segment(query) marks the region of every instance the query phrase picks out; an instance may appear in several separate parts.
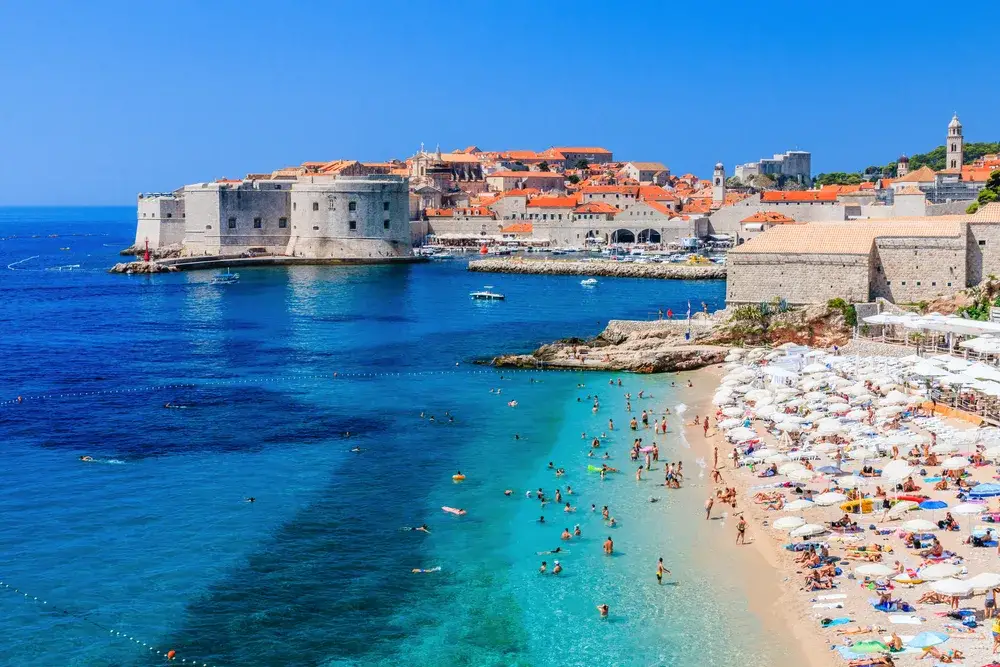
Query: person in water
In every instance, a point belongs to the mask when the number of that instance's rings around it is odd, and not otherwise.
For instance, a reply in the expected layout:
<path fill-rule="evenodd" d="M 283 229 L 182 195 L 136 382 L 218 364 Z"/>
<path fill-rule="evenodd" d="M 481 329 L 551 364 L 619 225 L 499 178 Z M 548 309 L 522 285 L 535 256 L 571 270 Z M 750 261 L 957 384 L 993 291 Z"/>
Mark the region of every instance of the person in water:
<path fill-rule="evenodd" d="M 356 446 L 352 448 L 349 451 L 353 453 L 360 453 L 364 451 L 361 447 Z"/>
<path fill-rule="evenodd" d="M 605 619 L 608 618 L 609 612 L 609 606 L 606 604 L 601 604 L 596 607 L 599 612 L 601 618 Z"/>
<path fill-rule="evenodd" d="M 670 571 L 664 567 L 663 560 L 660 556 L 656 568 L 656 577 L 659 584 L 662 584 L 663 573 L 668 573 L 669 575 Z"/>
<path fill-rule="evenodd" d="M 252 503 L 256 502 L 256 498 L 251 496 L 252 497 L 249 497 L 245 498 L 245 502 Z"/>
<path fill-rule="evenodd" d="M 403 529 L 409 531 L 414 531 L 423 532 L 427 534 L 431 532 L 427 524 L 423 524 L 416 527 L 408 527 Z"/>
<path fill-rule="evenodd" d="M 612 538 L 609 535 L 608 538 L 603 545 L 603 549 L 606 555 L 612 555 L 613 553 L 614 546 Z"/>
<path fill-rule="evenodd" d="M 95 461 L 94 460 L 91 456 L 87 455 L 79 456 L 79 460 L 89 462 Z"/>
<path fill-rule="evenodd" d="M 557 560 L 555 561 L 554 562 L 554 567 L 552 572 L 553 576 L 559 574 L 562 570 L 562 566 L 561 566 L 559 561 Z"/>

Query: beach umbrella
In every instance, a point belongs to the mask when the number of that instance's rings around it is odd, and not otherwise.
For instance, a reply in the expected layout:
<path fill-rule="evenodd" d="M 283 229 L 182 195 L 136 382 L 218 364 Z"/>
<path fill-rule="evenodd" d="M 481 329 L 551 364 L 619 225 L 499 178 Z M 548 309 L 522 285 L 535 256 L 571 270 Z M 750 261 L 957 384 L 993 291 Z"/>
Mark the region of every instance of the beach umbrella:
<path fill-rule="evenodd" d="M 717 427 L 723 430 L 734 428 L 739 426 L 743 423 L 741 419 L 734 418 L 730 418 L 724 420 L 717 423 Z"/>
<path fill-rule="evenodd" d="M 953 577 L 961 572 L 961 567 L 947 563 L 936 563 L 920 569 L 917 573 L 920 579 L 931 581 Z"/>
<path fill-rule="evenodd" d="M 786 475 L 796 470 L 804 470 L 803 464 L 796 462 L 786 462 L 778 467 L 778 474 Z"/>
<path fill-rule="evenodd" d="M 904 461 L 900 460 L 893 460 L 886 464 L 882 470 L 881 477 L 888 480 L 896 480 L 905 478 L 911 475 L 913 471 L 912 467 Z"/>
<path fill-rule="evenodd" d="M 815 503 L 811 501 L 803 499 L 797 499 L 786 504 L 783 508 L 787 511 L 802 511 L 816 507 Z"/>
<path fill-rule="evenodd" d="M 847 500 L 847 496 L 844 494 L 836 492 L 827 492 L 819 495 L 814 498 L 814 502 L 818 505 L 825 506 L 829 506 L 842 503 Z"/>
<path fill-rule="evenodd" d="M 886 565 L 879 563 L 860 565 L 859 567 L 855 568 L 855 572 L 864 576 L 871 577 L 883 577 L 895 574 L 896 570 Z"/>
<path fill-rule="evenodd" d="M 791 537 L 809 537 L 821 534 L 827 532 L 827 528 L 819 524 L 805 524 L 791 531 Z"/>
<path fill-rule="evenodd" d="M 804 468 L 800 469 L 795 469 L 784 474 L 788 477 L 788 479 L 799 482 L 808 482 L 821 477 L 823 476 Z"/>
<path fill-rule="evenodd" d="M 936 592 L 946 595 L 953 595 L 962 596 L 967 595 L 972 591 L 972 587 L 968 582 L 952 578 L 944 578 L 930 583 L 930 588 Z M 919 576 L 926 579 L 927 578 L 922 572 Z"/>
<path fill-rule="evenodd" d="M 926 649 L 944 643 L 949 639 L 949 635 L 939 632 L 922 632 L 906 642 L 906 646 L 919 649 Z"/>
<path fill-rule="evenodd" d="M 726 432 L 727 437 L 736 441 L 742 441 L 751 439 L 757 437 L 757 433 L 752 429 L 744 427 L 737 427 L 739 428 L 732 429 Z"/>
<path fill-rule="evenodd" d="M 770 418 L 775 414 L 776 410 L 774 406 L 770 404 L 762 405 L 759 402 L 758 405 L 754 410 L 758 418 Z"/>
<path fill-rule="evenodd" d="M 1000 445 L 985 449 L 984 456 L 991 459 L 996 459 L 1000 458 Z"/>
<path fill-rule="evenodd" d="M 872 450 L 862 447 L 855 448 L 848 452 L 848 457 L 854 460 L 861 460 L 869 458 L 875 458 L 877 453 Z"/>
<path fill-rule="evenodd" d="M 922 510 L 934 510 L 943 509 L 947 507 L 947 503 L 943 501 L 937 500 L 928 500 L 920 503 L 919 508 Z"/>
<path fill-rule="evenodd" d="M 807 374 L 814 374 L 824 372 L 829 370 L 826 365 L 818 363 L 814 363 L 807 365 L 802 369 L 802 373 Z"/>
<path fill-rule="evenodd" d="M 886 417 L 895 415 L 899 414 L 904 411 L 904 407 L 897 405 L 890 405 L 888 406 L 879 408 L 875 411 L 875 415 L 879 417 Z"/>
<path fill-rule="evenodd" d="M 743 408 L 735 407 L 728 407 L 721 410 L 722 414 L 728 417 L 742 417 L 745 411 Z"/>
<path fill-rule="evenodd" d="M 855 420 L 856 421 L 865 419 L 867 416 L 867 411 L 858 409 L 856 410 L 852 410 L 846 413 L 845 417 L 851 420 Z"/>
<path fill-rule="evenodd" d="M 861 477 L 857 475 L 852 475 L 850 476 L 841 478 L 836 481 L 839 487 L 846 489 L 852 489 L 867 485 L 871 483 L 869 479 Z"/>
<path fill-rule="evenodd" d="M 942 462 L 941 465 L 942 469 L 947 470 L 959 470 L 968 467 L 970 464 L 967 458 L 958 456 L 949 458 Z"/>
<path fill-rule="evenodd" d="M 895 504 L 885 513 L 888 518 L 897 518 L 901 516 L 906 512 L 911 511 L 919 506 L 915 501 L 900 501 Z"/>
<path fill-rule="evenodd" d="M 818 472 L 833 475 L 842 474 L 843 470 L 834 466 L 829 465 L 823 466 L 817 469 Z"/>
<path fill-rule="evenodd" d="M 950 454 L 957 451 L 958 447 L 951 443 L 941 442 L 931 447 L 931 451 L 932 453 L 941 455 L 946 454 Z"/>
<path fill-rule="evenodd" d="M 850 405 L 846 403 L 842 402 L 837 402 L 829 405 L 829 410 L 835 413 L 846 412 L 850 409 Z"/>
<path fill-rule="evenodd" d="M 939 530 L 938 525 L 926 519 L 914 519 L 906 521 L 902 525 L 903 529 L 908 531 L 921 533 Z"/>
<path fill-rule="evenodd" d="M 812 451 L 802 450 L 798 450 L 800 451 L 791 452 L 787 455 L 792 459 L 798 460 L 805 459 L 819 459 L 820 457 L 819 453 Z M 821 469 L 819 472 L 823 472 Z"/>
<path fill-rule="evenodd" d="M 1000 484 L 992 483 L 980 483 L 969 492 L 969 496 L 972 498 L 984 498 L 1000 496 Z"/>
<path fill-rule="evenodd" d="M 981 590 L 984 591 L 988 589 L 1000 587 L 1000 574 L 987 572 L 984 572 L 964 580 L 975 591 Z"/>
<path fill-rule="evenodd" d="M 884 406 L 893 405 L 904 405 L 910 402 L 911 399 L 907 395 L 895 390 L 889 392 L 886 396 L 879 400 L 880 405 Z"/>
<path fill-rule="evenodd" d="M 805 524 L 805 520 L 803 518 L 795 516 L 785 516 L 775 520 L 772 524 L 772 527 L 776 529 L 789 531 L 799 527 Z"/>
<path fill-rule="evenodd" d="M 786 420 L 784 420 L 779 422 L 774 425 L 776 429 L 783 431 L 792 432 L 801 431 L 802 429 L 801 424 Z"/>
<path fill-rule="evenodd" d="M 768 456 L 764 459 L 764 463 L 769 464 L 781 464 L 786 463 L 790 461 L 790 457 L 784 454 L 780 453 L 776 453 Z"/>
<path fill-rule="evenodd" d="M 966 515 L 973 515 L 982 513 L 987 509 L 986 505 L 971 503 L 964 503 L 957 505 L 950 510 L 953 514 Z"/>
<path fill-rule="evenodd" d="M 760 459 L 765 459 L 771 456 L 779 454 L 775 449 L 768 447 L 763 448 L 755 450 L 749 458 Z"/>

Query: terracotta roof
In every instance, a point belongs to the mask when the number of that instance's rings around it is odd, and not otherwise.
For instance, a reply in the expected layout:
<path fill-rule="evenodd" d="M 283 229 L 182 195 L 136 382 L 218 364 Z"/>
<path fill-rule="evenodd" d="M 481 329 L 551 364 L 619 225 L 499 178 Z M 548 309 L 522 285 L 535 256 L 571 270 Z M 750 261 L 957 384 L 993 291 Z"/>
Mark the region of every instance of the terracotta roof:
<path fill-rule="evenodd" d="M 898 182 L 916 183 L 921 182 L 933 182 L 935 179 L 935 172 L 927 166 L 925 165 L 916 170 L 894 180 Z"/>
<path fill-rule="evenodd" d="M 979 167 L 963 166 L 961 169 L 961 177 L 963 181 L 979 182 L 983 182 L 987 181 L 991 174 L 998 169 L 991 167 Z"/>
<path fill-rule="evenodd" d="M 565 180 L 565 176 L 561 173 L 537 171 L 498 171 L 487 175 L 486 178 L 500 177 L 509 178 L 546 178 L 560 180 Z"/>
<path fill-rule="evenodd" d="M 892 184 L 897 180 L 895 179 L 884 178 L 880 180 L 880 184 L 882 189 L 886 189 L 890 188 Z"/>
<path fill-rule="evenodd" d="M 585 194 L 604 193 L 611 193 L 626 194 L 634 196 L 638 196 L 639 192 L 639 186 L 605 185 L 594 185 L 582 188 L 582 190 Z"/>
<path fill-rule="evenodd" d="M 825 191 L 821 190 L 810 190 L 806 191 L 767 191 L 762 194 L 761 202 L 814 202 L 821 201 L 832 202 L 836 201 L 837 192 L 830 190 Z"/>
<path fill-rule="evenodd" d="M 605 202 L 590 202 L 582 204 L 575 209 L 574 208 L 574 213 L 593 213 L 604 214 L 608 213 L 615 214 L 619 212 L 617 208 Z"/>
<path fill-rule="evenodd" d="M 500 153 L 500 155 L 514 160 L 523 159 L 535 159 L 539 157 L 537 152 L 530 150 L 513 150 L 509 151 L 504 151 Z"/>
<path fill-rule="evenodd" d="M 976 213 L 969 217 L 969 221 L 974 224 L 991 223 L 1000 223 L 1000 202 L 993 202 L 982 206 L 978 209 Z"/>
<path fill-rule="evenodd" d="M 683 205 L 682 210 L 686 213 L 707 213 L 711 211 L 712 205 L 711 199 L 700 198 L 698 199 L 693 199 L 689 202 Z"/>
<path fill-rule="evenodd" d="M 780 213 L 772 211 L 765 211 L 756 213 L 740 221 L 743 223 L 765 223 L 780 224 L 795 223 L 793 219 Z"/>
<path fill-rule="evenodd" d="M 549 197 L 541 196 L 529 200 L 526 205 L 527 207 L 542 208 L 575 208 L 578 204 L 578 198 L 575 196 Z"/>
<path fill-rule="evenodd" d="M 427 208 L 424 213 L 426 217 L 453 217 L 457 216 L 476 217 L 491 217 L 494 215 L 492 211 L 483 205 L 478 207 L 458 207 L 451 209 L 443 209 Z"/>
<path fill-rule="evenodd" d="M 511 189 L 503 192 L 500 196 L 527 196 L 540 194 L 542 192 L 537 188 L 522 188 L 518 189 Z"/>
<path fill-rule="evenodd" d="M 673 215 L 673 211 L 669 207 L 665 205 L 660 202 L 652 200 L 647 200 L 642 202 L 647 206 L 669 217 L 669 216 Z"/>
<path fill-rule="evenodd" d="M 242 179 L 237 179 L 221 178 L 214 181 L 217 183 L 231 184 L 238 183 L 243 183 Z"/>
<path fill-rule="evenodd" d="M 898 189 L 895 192 L 895 194 L 910 195 L 924 195 L 925 193 L 917 187 L 912 185 L 908 185 Z"/>
<path fill-rule="evenodd" d="M 556 151 L 562 153 L 570 152 L 571 153 L 581 153 L 604 154 L 610 154 L 612 151 L 599 147 L 552 147 L 548 150 Z"/>
<path fill-rule="evenodd" d="M 530 222 L 517 222 L 502 228 L 500 233 L 523 233 L 530 234 L 533 230 L 533 224 Z"/>
<path fill-rule="evenodd" d="M 766 232 L 730 250 L 730 254 L 821 254 L 866 255 L 870 252 L 876 239 L 884 237 L 961 237 L 964 231 L 961 222 L 928 221 L 912 222 L 860 222 L 815 222 L 804 224 L 788 224 L 775 226 Z"/>
<path fill-rule="evenodd" d="M 445 162 L 478 164 L 479 162 L 477 155 L 473 155 L 461 153 L 446 153 L 441 155 L 441 161 Z"/>
<path fill-rule="evenodd" d="M 653 185 L 649 186 L 641 186 L 639 189 L 639 194 L 643 200 L 650 201 L 676 201 L 678 197 L 659 186 Z"/>
<path fill-rule="evenodd" d="M 645 171 L 666 171 L 667 167 L 661 163 L 657 162 L 639 162 L 631 161 L 624 164 L 631 165 L 637 169 Z"/>

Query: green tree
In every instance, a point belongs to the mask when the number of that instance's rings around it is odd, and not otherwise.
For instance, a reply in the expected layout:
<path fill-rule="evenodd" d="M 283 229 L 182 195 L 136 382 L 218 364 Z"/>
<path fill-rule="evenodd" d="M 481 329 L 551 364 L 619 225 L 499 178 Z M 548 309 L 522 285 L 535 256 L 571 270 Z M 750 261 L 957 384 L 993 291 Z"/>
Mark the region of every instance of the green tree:
<path fill-rule="evenodd" d="M 573 174 L 569 176 L 568 176 L 567 180 L 572 184 L 576 184 L 580 182 L 580 179 L 577 175 Z"/>
<path fill-rule="evenodd" d="M 586 159 L 582 158 L 576 162 L 575 167 L 576 169 L 585 170 L 589 168 L 589 163 Z"/>
<path fill-rule="evenodd" d="M 983 190 L 980 191 L 976 201 L 970 204 L 966 211 L 967 213 L 971 214 L 976 212 L 980 206 L 995 202 L 1000 201 L 1000 169 L 992 172 L 988 178 Z"/>
<path fill-rule="evenodd" d="M 545 172 L 549 172 L 550 171 L 550 167 L 548 163 L 544 161 L 538 165 L 539 169 L 539 171 Z"/>

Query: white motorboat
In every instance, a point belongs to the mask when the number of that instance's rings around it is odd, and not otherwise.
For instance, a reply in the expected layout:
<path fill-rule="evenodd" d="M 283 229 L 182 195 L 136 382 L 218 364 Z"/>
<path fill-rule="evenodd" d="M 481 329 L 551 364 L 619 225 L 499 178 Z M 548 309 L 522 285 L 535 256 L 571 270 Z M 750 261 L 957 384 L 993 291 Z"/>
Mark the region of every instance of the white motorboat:
<path fill-rule="evenodd" d="M 589 278 L 581 281 L 580 284 L 583 286 L 593 286 L 598 284 L 598 280 L 594 278 Z"/>
<path fill-rule="evenodd" d="M 496 301 L 505 300 L 505 295 L 500 293 L 491 291 L 492 286 L 485 286 L 483 290 L 471 292 L 469 296 L 475 300 Z"/>

